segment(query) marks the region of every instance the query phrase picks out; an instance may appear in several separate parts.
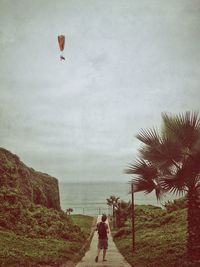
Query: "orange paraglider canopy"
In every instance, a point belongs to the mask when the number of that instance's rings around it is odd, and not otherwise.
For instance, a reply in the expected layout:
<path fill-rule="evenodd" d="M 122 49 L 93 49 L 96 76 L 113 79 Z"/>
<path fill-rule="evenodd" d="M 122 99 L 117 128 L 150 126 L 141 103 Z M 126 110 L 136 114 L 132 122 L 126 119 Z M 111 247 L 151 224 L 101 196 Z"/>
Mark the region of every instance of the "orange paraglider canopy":
<path fill-rule="evenodd" d="M 58 41 L 60 49 L 60 51 L 63 51 L 64 50 L 65 40 L 65 36 L 63 35 L 59 35 L 58 37 Z"/>

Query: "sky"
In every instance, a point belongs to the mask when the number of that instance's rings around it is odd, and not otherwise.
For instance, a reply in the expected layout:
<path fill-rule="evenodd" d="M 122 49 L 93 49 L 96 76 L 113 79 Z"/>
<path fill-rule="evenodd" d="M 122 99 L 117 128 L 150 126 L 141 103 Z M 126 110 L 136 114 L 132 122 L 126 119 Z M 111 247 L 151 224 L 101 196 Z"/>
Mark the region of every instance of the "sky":
<path fill-rule="evenodd" d="M 142 129 L 155 127 L 159 128 L 161 124 L 161 112 L 176 114 L 191 110 L 199 111 L 200 97 L 200 52 L 200 1 L 194 0 L 80 0 L 0 0 L 0 146 L 5 148 L 18 155 L 25 164 L 35 169 L 49 174 L 57 178 L 62 182 L 103 181 L 130 181 L 124 170 L 137 156 L 137 151 L 140 145 L 135 136 Z M 61 62 L 57 38 L 58 34 L 64 34 L 66 38 L 64 54 L 66 60 Z"/>

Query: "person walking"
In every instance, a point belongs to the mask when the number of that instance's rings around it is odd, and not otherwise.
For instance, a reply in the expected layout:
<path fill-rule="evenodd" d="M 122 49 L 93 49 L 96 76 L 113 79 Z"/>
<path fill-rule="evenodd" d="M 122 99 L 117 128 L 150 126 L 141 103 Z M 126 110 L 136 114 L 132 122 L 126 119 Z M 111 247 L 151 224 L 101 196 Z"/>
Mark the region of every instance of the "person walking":
<path fill-rule="evenodd" d="M 97 255 L 95 259 L 95 262 L 99 262 L 98 261 L 100 254 L 100 253 L 103 248 L 103 261 L 106 261 L 106 253 L 108 246 L 108 237 L 107 235 L 109 232 L 108 224 L 106 223 L 107 217 L 104 213 L 101 218 L 101 222 L 97 223 L 96 229 L 94 230 L 98 231 L 98 246 Z"/>

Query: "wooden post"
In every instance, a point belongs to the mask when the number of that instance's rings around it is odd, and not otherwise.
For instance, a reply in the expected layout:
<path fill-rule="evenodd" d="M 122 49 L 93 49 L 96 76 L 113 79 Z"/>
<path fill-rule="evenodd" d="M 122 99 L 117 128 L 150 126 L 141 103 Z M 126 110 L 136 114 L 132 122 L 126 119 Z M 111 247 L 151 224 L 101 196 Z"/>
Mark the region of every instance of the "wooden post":
<path fill-rule="evenodd" d="M 115 207 L 115 227 L 118 228 L 118 223 L 117 218 L 118 220 L 117 215 L 117 207 Z"/>
<path fill-rule="evenodd" d="M 113 219 L 113 227 L 114 229 L 116 224 L 114 223 L 116 222 L 115 219 L 115 214 L 114 203 L 112 206 L 113 211 L 112 209 L 113 214 L 112 218 L 113 217 L 112 221 Z"/>
<path fill-rule="evenodd" d="M 135 221 L 134 206 L 134 187 L 133 183 L 131 183 L 131 187 L 132 203 L 132 247 L 134 253 L 135 247 Z"/>

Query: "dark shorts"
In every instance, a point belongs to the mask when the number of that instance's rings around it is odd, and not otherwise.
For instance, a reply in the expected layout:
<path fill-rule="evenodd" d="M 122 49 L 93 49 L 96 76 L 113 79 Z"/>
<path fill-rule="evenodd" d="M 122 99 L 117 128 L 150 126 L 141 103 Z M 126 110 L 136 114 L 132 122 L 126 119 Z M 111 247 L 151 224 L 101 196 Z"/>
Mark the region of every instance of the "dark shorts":
<path fill-rule="evenodd" d="M 99 239 L 98 244 L 98 248 L 101 249 L 107 249 L 108 247 L 108 240 L 106 239 Z"/>

